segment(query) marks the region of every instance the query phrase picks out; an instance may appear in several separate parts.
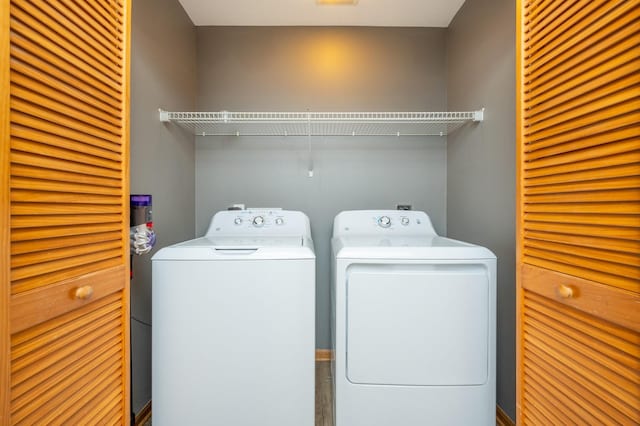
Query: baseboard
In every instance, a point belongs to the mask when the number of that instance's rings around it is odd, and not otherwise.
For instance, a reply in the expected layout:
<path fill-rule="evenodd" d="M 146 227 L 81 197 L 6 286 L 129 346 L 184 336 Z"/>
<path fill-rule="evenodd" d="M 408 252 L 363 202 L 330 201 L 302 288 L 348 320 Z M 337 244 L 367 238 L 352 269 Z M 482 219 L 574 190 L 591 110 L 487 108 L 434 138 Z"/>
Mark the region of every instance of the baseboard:
<path fill-rule="evenodd" d="M 496 406 L 496 425 L 499 426 L 515 426 L 515 424 L 511 418 L 502 410 L 500 406 Z"/>
<path fill-rule="evenodd" d="M 331 361 L 333 358 L 333 351 L 329 349 L 316 349 L 315 356 L 316 361 Z"/>
<path fill-rule="evenodd" d="M 135 416 L 135 426 L 141 426 L 145 424 L 151 417 L 152 412 L 151 411 L 151 401 L 149 401 Z"/>

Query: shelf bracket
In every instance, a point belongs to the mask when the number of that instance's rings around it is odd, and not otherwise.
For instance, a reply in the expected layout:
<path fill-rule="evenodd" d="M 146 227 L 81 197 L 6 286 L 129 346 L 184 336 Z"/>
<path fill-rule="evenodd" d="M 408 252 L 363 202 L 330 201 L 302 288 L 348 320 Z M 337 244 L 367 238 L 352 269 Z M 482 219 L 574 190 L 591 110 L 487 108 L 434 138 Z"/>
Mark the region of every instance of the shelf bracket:
<path fill-rule="evenodd" d="M 159 113 L 159 120 L 162 122 L 169 122 L 170 120 L 169 116 L 169 112 L 161 109 L 158 109 Z"/>
<path fill-rule="evenodd" d="M 475 122 L 482 122 L 484 119 L 484 108 L 483 108 L 480 110 L 474 111 L 474 115 L 473 120 Z"/>

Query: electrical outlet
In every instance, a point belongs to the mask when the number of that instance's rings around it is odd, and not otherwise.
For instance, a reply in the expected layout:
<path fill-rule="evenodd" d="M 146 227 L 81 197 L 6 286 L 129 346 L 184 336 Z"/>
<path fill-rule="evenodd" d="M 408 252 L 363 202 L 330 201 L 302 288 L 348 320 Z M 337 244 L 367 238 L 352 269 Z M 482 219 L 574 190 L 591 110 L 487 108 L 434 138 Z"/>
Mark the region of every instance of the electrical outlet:
<path fill-rule="evenodd" d="M 412 210 L 412 206 L 409 204 L 397 204 L 396 206 L 396 210 Z"/>

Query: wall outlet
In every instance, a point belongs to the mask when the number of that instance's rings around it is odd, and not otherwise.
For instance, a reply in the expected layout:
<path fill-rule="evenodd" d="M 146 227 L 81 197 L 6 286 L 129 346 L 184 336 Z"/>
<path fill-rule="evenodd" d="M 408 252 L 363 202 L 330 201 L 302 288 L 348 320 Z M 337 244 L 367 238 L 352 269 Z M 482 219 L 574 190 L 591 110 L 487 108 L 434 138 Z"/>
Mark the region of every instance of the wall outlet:
<path fill-rule="evenodd" d="M 412 210 L 412 206 L 409 204 L 397 204 L 396 206 L 396 210 Z"/>

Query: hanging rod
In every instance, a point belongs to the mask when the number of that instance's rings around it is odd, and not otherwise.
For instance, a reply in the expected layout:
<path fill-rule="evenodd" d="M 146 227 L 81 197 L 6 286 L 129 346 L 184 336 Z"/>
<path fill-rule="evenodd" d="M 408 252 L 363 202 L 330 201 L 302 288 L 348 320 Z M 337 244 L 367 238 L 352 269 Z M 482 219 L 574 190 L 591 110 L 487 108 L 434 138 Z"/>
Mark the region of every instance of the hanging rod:
<path fill-rule="evenodd" d="M 172 112 L 159 110 L 161 122 L 174 122 L 200 136 L 379 136 L 444 136 L 466 123 L 483 121 L 484 109 L 475 111 L 453 112 L 231 112 L 227 111 L 211 112 Z"/>

